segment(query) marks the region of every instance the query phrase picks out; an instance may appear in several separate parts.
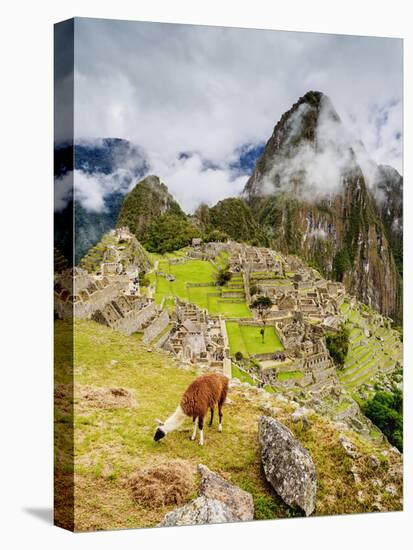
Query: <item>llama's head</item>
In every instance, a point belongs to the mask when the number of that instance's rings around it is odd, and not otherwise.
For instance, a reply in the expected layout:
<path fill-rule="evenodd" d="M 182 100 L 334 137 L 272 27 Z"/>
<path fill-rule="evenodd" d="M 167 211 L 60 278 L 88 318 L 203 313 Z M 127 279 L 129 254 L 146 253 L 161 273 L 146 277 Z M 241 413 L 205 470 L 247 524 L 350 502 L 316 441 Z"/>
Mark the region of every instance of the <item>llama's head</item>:
<path fill-rule="evenodd" d="M 158 427 L 154 435 L 154 441 L 158 441 L 164 437 L 165 437 L 166 433 L 163 428 L 164 424 L 163 422 L 158 419 L 155 421 L 158 423 Z"/>

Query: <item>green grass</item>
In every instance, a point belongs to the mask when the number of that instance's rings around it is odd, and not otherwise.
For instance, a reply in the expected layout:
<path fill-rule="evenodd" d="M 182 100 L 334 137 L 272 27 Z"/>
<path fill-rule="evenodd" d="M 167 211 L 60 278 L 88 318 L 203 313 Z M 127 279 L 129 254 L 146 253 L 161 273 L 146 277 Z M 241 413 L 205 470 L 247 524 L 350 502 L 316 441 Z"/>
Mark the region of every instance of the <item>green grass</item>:
<path fill-rule="evenodd" d="M 256 386 L 257 382 L 246 372 L 241 370 L 236 364 L 232 363 L 232 377 L 237 378 L 243 382 L 246 382 L 252 385 Z"/>
<path fill-rule="evenodd" d="M 227 287 L 217 287 L 214 283 L 214 277 L 216 273 L 216 269 L 211 262 L 200 260 L 189 260 L 183 264 L 170 264 L 165 257 L 160 257 L 159 260 L 158 270 L 173 275 L 176 279 L 173 281 L 169 281 L 165 278 L 155 273 L 150 273 L 150 280 L 153 285 L 156 279 L 156 288 L 155 301 L 159 305 L 164 297 L 177 297 L 183 300 L 191 302 L 203 309 L 207 309 L 211 315 L 221 315 L 227 318 L 251 318 L 252 314 L 245 301 L 238 303 L 231 302 L 231 299 L 224 299 L 220 297 L 221 290 L 232 290 Z M 195 287 L 187 286 L 187 283 L 210 283 L 210 286 Z M 219 296 L 211 296 L 211 294 L 219 294 Z M 168 305 L 170 308 L 172 301 Z"/>
<path fill-rule="evenodd" d="M 301 379 L 304 375 L 302 372 L 298 371 L 291 371 L 289 372 L 280 372 L 277 374 L 277 378 L 281 381 L 285 381 L 293 379 Z"/>
<path fill-rule="evenodd" d="M 233 357 L 237 352 L 241 352 L 245 358 L 249 356 L 248 349 L 246 343 L 243 338 L 240 329 L 238 322 L 230 322 L 226 321 L 226 326 L 230 347 L 230 352 Z"/>
<path fill-rule="evenodd" d="M 230 351 L 232 355 L 239 351 L 245 356 L 262 353 L 269 353 L 277 351 L 281 351 L 284 349 L 276 332 L 274 326 L 266 327 L 264 342 L 262 342 L 262 338 L 260 332 L 260 327 L 241 325 L 235 322 L 228 322 L 226 323 L 230 347 Z"/>

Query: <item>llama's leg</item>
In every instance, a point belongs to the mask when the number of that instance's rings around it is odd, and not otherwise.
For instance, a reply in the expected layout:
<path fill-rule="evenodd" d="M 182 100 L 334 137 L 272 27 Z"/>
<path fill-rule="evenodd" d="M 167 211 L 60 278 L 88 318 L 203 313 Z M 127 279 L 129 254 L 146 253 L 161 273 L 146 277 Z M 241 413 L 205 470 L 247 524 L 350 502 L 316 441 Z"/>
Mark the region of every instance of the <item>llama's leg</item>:
<path fill-rule="evenodd" d="M 218 405 L 219 421 L 218 431 L 221 432 L 222 432 L 222 419 L 223 415 L 222 410 L 223 403 L 219 403 Z"/>
<path fill-rule="evenodd" d="M 196 417 L 195 417 L 193 422 L 194 424 L 193 431 L 192 435 L 190 439 L 193 441 L 194 441 L 196 437 L 197 427 L 198 418 Z"/>
<path fill-rule="evenodd" d="M 200 416 L 198 419 L 198 424 L 200 432 L 200 437 L 199 444 L 202 446 L 204 443 L 204 439 L 203 426 L 204 418 Z"/>
<path fill-rule="evenodd" d="M 210 419 L 209 426 L 212 426 L 214 414 L 214 408 L 212 407 L 211 406 L 210 411 L 211 414 Z"/>

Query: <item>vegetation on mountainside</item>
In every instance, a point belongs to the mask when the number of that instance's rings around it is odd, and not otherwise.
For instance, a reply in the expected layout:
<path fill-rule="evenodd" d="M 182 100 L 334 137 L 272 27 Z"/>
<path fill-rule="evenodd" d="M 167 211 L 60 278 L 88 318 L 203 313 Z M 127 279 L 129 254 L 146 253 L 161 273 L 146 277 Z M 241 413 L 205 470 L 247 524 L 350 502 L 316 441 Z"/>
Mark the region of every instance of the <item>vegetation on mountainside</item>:
<path fill-rule="evenodd" d="M 333 271 L 334 277 L 337 281 L 342 282 L 345 274 L 350 270 L 352 266 L 348 250 L 345 248 L 337 251 L 333 259 Z"/>
<path fill-rule="evenodd" d="M 345 325 L 341 325 L 336 333 L 328 333 L 326 336 L 326 342 L 327 348 L 330 354 L 338 368 L 341 369 L 344 367 L 345 359 L 346 359 L 349 347 L 349 332 Z"/>
<path fill-rule="evenodd" d="M 150 252 L 163 254 L 167 252 L 178 250 L 190 244 L 193 238 L 201 237 L 200 231 L 184 217 L 174 214 L 168 213 L 162 215 L 158 218 L 153 219 L 142 237 L 142 242 L 146 249 Z"/>
<path fill-rule="evenodd" d="M 179 205 L 168 191 L 166 185 L 160 182 L 159 178 L 155 176 L 147 176 L 144 180 L 140 181 L 124 198 L 117 221 L 117 227 L 127 226 L 139 241 L 143 241 L 143 237 L 153 221 L 158 219 L 162 214 L 171 214 L 175 216 L 186 220 L 186 216 Z"/>
<path fill-rule="evenodd" d="M 395 445 L 402 453 L 403 449 L 403 393 L 395 387 L 391 392 L 387 391 L 378 391 L 363 407 L 363 412 L 386 436 L 391 444 Z"/>
<path fill-rule="evenodd" d="M 203 219 L 207 220 L 206 231 L 216 229 L 228 235 L 234 240 L 241 242 L 247 242 L 253 245 L 263 245 L 267 244 L 267 240 L 261 228 L 255 219 L 249 206 L 242 198 L 229 198 L 220 201 L 210 209 L 207 217 L 203 213 Z"/>

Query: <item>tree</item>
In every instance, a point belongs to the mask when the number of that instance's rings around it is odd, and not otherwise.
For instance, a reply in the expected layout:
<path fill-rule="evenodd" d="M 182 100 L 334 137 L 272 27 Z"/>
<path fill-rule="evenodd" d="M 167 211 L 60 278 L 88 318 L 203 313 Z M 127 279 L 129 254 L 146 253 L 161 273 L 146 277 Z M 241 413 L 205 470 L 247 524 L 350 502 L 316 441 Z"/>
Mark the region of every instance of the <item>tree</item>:
<path fill-rule="evenodd" d="M 330 333 L 326 334 L 326 345 L 329 352 L 335 363 L 339 369 L 343 368 L 348 351 L 349 343 L 349 334 L 347 329 L 342 325 L 341 325 L 337 333 Z"/>
<path fill-rule="evenodd" d="M 220 269 L 216 275 L 216 284 L 219 286 L 223 286 L 230 281 L 232 277 L 232 274 L 227 267 L 223 269 Z"/>
<path fill-rule="evenodd" d="M 139 274 L 139 285 L 142 287 L 148 287 L 150 284 L 150 280 L 145 271 L 140 271 Z"/>
<path fill-rule="evenodd" d="M 402 393 L 399 389 L 395 389 L 391 392 L 379 391 L 363 406 L 363 412 L 386 436 L 391 444 L 395 445 L 400 451 L 403 451 L 403 398 Z"/>
<path fill-rule="evenodd" d="M 253 296 L 259 294 L 260 294 L 261 291 L 259 286 L 255 284 L 250 287 L 250 292 L 251 296 Z"/>
<path fill-rule="evenodd" d="M 198 229 L 191 224 L 185 217 L 167 213 L 153 220 L 145 234 L 143 239 L 143 243 L 146 249 L 150 252 L 161 253 L 170 252 L 184 247 L 190 244 L 193 238 L 202 236 Z"/>
<path fill-rule="evenodd" d="M 350 270 L 352 266 L 350 256 L 347 249 L 340 249 L 336 254 L 333 259 L 333 272 L 337 281 L 343 281 L 344 276 L 346 272 Z"/>
<path fill-rule="evenodd" d="M 224 232 L 217 229 L 215 229 L 207 233 L 205 233 L 204 241 L 207 242 L 225 242 L 229 239 L 228 235 Z"/>
<path fill-rule="evenodd" d="M 272 300 L 268 296 L 260 295 L 254 301 L 251 305 L 251 308 L 257 311 L 257 313 L 263 323 L 263 327 L 260 332 L 262 338 L 262 342 L 264 343 L 264 339 L 267 316 L 273 304 Z"/>

